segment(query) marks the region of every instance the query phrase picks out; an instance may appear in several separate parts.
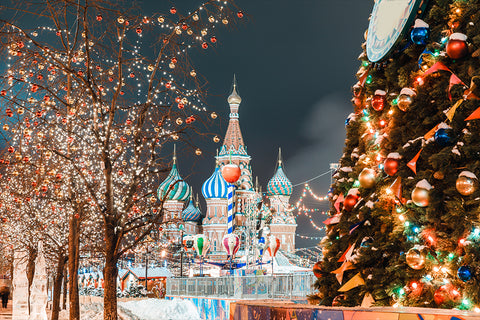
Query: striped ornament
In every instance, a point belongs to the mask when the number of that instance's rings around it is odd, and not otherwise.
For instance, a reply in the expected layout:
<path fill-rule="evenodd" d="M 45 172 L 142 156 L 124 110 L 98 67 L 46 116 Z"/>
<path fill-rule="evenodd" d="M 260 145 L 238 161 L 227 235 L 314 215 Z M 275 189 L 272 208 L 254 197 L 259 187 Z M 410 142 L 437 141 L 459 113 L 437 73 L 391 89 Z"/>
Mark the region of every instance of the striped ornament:
<path fill-rule="evenodd" d="M 217 167 L 212 175 L 206 180 L 202 186 L 202 193 L 205 199 L 219 198 L 223 198 L 223 199 L 227 198 L 227 194 L 228 184 L 222 176 L 221 171 L 219 167 Z"/>
<path fill-rule="evenodd" d="M 235 217 L 234 208 L 234 194 L 235 186 L 230 184 L 228 187 L 227 204 L 228 211 L 227 232 L 228 234 L 232 234 L 235 229 L 234 221 Z"/>
<path fill-rule="evenodd" d="M 289 196 L 291 195 L 293 190 L 293 186 L 291 182 L 287 177 L 284 172 L 281 165 L 279 165 L 276 172 L 269 182 L 267 186 L 267 191 L 269 196 L 280 195 Z"/>
<path fill-rule="evenodd" d="M 191 193 L 189 185 L 182 179 L 178 172 L 176 164 L 173 164 L 172 168 L 169 174 L 165 180 L 159 185 L 157 192 L 157 196 L 160 201 L 166 200 L 170 200 L 185 201 L 190 197 Z"/>
<path fill-rule="evenodd" d="M 225 249 L 227 253 L 227 255 L 231 256 L 232 259 L 238 251 L 240 247 L 240 240 L 238 236 L 238 235 L 232 233 L 230 234 L 226 234 L 223 238 L 222 242 Z"/>

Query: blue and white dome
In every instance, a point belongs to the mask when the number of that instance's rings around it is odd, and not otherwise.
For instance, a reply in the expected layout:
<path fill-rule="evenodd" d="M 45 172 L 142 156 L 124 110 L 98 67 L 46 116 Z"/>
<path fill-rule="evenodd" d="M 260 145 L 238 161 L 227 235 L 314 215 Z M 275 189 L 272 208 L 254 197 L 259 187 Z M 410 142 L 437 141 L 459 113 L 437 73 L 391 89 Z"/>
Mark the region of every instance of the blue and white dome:
<path fill-rule="evenodd" d="M 176 158 L 174 154 L 173 164 L 172 168 L 169 174 L 165 180 L 159 185 L 157 192 L 157 196 L 160 201 L 164 200 L 169 201 L 167 200 L 185 201 L 190 198 L 191 192 L 190 187 L 181 177 L 177 169 L 176 162 Z"/>
<path fill-rule="evenodd" d="M 293 190 L 293 186 L 291 182 L 287 177 L 284 172 L 282 168 L 281 162 L 280 161 L 278 167 L 273 177 L 268 181 L 267 190 L 269 196 L 281 195 L 286 196 L 290 196 Z"/>
<path fill-rule="evenodd" d="M 220 168 L 217 166 L 214 172 L 204 183 L 202 187 L 202 193 L 205 199 L 220 198 L 226 199 L 228 190 L 228 184 L 222 176 Z"/>
<path fill-rule="evenodd" d="M 189 202 L 189 205 L 183 210 L 182 215 L 182 219 L 186 222 L 190 221 L 193 222 L 198 222 L 201 216 L 201 212 L 194 204 L 192 198 L 191 198 Z"/>

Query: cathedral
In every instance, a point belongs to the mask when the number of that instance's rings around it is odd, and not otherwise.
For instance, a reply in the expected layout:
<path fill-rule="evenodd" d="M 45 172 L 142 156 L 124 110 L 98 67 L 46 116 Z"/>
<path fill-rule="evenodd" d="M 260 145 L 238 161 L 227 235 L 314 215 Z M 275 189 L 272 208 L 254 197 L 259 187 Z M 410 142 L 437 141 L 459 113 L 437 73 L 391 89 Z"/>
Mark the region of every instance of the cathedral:
<path fill-rule="evenodd" d="M 176 153 L 174 152 L 172 169 L 166 179 L 159 185 L 157 195 L 160 200 L 164 199 L 164 222 L 175 220 L 184 223 L 167 223 L 166 232 L 172 236 L 177 237 L 181 236 L 177 225 L 184 224 L 183 233 L 191 235 L 203 233 L 210 243 L 209 259 L 226 259 L 226 253 L 221 241 L 227 232 L 227 194 L 228 184 L 224 179 L 221 172 L 222 166 L 231 163 L 238 165 L 241 171 L 241 176 L 235 184 L 234 203 L 236 233 L 240 234 L 241 244 L 240 256 L 246 241 L 250 239 L 246 231 L 248 226 L 252 227 L 252 216 L 256 217 L 258 213 L 257 203 L 262 200 L 269 203 L 269 212 L 263 212 L 264 218 L 269 214 L 271 215 L 270 232 L 278 238 L 281 244 L 280 249 L 284 251 L 294 253 L 295 249 L 295 234 L 297 225 L 295 218 L 291 212 L 289 202 L 293 187 L 290 181 L 284 173 L 280 152 L 275 173 L 268 183 L 266 194 L 262 193 L 253 182 L 253 176 L 250 162 L 252 158 L 247 152 L 247 148 L 242 137 L 239 120 L 239 108 L 242 100 L 237 91 L 237 85 L 234 78 L 233 90 L 227 100 L 230 107 L 229 122 L 222 146 L 215 160 L 215 168 L 213 173 L 202 185 L 202 194 L 206 202 L 206 211 L 204 215 L 200 212 L 197 199 L 193 199 L 193 193 L 189 185 L 181 177 L 178 171 Z"/>

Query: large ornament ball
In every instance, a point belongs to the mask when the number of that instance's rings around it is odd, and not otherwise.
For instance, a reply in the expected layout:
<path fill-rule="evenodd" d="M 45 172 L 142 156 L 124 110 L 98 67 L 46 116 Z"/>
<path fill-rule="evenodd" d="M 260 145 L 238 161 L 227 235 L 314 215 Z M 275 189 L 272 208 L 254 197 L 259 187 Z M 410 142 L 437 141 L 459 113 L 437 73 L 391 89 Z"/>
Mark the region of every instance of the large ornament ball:
<path fill-rule="evenodd" d="M 443 128 L 436 130 L 434 137 L 436 143 L 442 147 L 443 147 L 447 146 L 451 144 L 452 140 L 449 134 L 449 130 L 444 128 Z"/>
<path fill-rule="evenodd" d="M 386 100 L 385 95 L 374 95 L 371 102 L 372 108 L 376 111 L 380 111 L 384 109 L 386 102 Z"/>
<path fill-rule="evenodd" d="M 461 176 L 457 178 L 456 183 L 456 188 L 459 193 L 464 196 L 468 196 L 472 194 L 476 191 L 477 185 L 477 184 L 476 180 L 470 177 L 465 176 Z"/>
<path fill-rule="evenodd" d="M 318 261 L 318 262 L 314 264 L 313 268 L 313 272 L 314 274 L 317 278 L 321 278 L 322 276 L 322 261 Z"/>
<path fill-rule="evenodd" d="M 429 205 L 429 192 L 428 190 L 423 188 L 415 187 L 412 192 L 411 197 L 414 204 L 420 207 L 425 207 Z"/>
<path fill-rule="evenodd" d="M 332 304 L 332 306 L 335 307 L 342 306 L 345 300 L 345 296 L 342 294 L 337 296 L 333 299 Z"/>
<path fill-rule="evenodd" d="M 472 276 L 472 269 L 468 266 L 462 266 L 457 270 L 457 274 L 459 278 L 460 279 L 464 282 L 471 280 Z"/>
<path fill-rule="evenodd" d="M 450 39 L 447 44 L 446 47 L 446 52 L 448 56 L 452 59 L 460 59 L 464 57 L 468 54 L 468 46 L 466 42 L 462 40 Z"/>
<path fill-rule="evenodd" d="M 409 95 L 405 94 L 401 94 L 400 96 L 399 94 L 397 101 L 397 105 L 400 110 L 404 112 L 408 110 L 410 107 L 413 101 L 413 97 Z"/>
<path fill-rule="evenodd" d="M 411 34 L 410 34 L 412 42 L 418 45 L 426 45 L 428 41 L 429 37 L 429 32 L 430 34 L 429 28 L 425 27 L 417 27 L 412 29 Z"/>
<path fill-rule="evenodd" d="M 359 175 L 358 179 L 361 187 L 366 188 L 372 188 L 375 184 L 375 170 L 368 168 L 364 168 Z"/>
<path fill-rule="evenodd" d="M 354 207 L 358 201 L 358 196 L 351 194 L 349 194 L 344 200 L 344 209 L 348 212 L 350 212 Z"/>
<path fill-rule="evenodd" d="M 425 257 L 419 250 L 415 248 L 410 248 L 406 254 L 406 262 L 409 267 L 415 270 L 419 270 L 423 268 L 424 268 L 425 262 Z"/>
<path fill-rule="evenodd" d="M 228 164 L 222 167 L 222 175 L 225 180 L 229 183 L 235 183 L 239 178 L 241 174 L 241 171 L 239 166 L 235 164 Z"/>
<path fill-rule="evenodd" d="M 398 170 L 399 164 L 399 159 L 393 158 L 387 158 L 384 162 L 384 170 L 387 175 L 392 176 L 396 174 Z"/>
<path fill-rule="evenodd" d="M 441 286 L 441 287 L 437 289 L 434 293 L 434 300 L 438 307 L 439 306 L 441 305 L 447 301 L 449 297 L 448 292 L 445 286 Z"/>

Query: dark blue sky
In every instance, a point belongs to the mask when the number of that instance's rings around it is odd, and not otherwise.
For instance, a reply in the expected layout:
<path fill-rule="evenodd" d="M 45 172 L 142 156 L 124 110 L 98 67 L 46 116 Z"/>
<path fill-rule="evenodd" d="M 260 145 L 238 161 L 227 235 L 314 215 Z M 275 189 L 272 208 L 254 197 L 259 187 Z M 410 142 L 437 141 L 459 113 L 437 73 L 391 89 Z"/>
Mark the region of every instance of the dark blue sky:
<path fill-rule="evenodd" d="M 215 49 L 192 55 L 198 70 L 208 78 L 210 95 L 209 102 L 211 109 L 219 114 L 216 127 L 211 129 L 223 138 L 228 122 L 228 106 L 226 99 L 231 91 L 233 72 L 237 77 L 242 103 L 240 107 L 240 121 L 244 140 L 252 157 L 252 169 L 264 188 L 274 172 L 278 147 L 282 147 L 286 173 L 294 184 L 304 181 L 328 170 L 330 162 L 337 162 L 342 152 L 345 135 L 344 120 L 353 109 L 351 105 L 351 87 L 356 81 L 354 76 L 359 66 L 358 56 L 361 52 L 364 33 L 368 26 L 368 19 L 374 1 L 356 0 L 298 0 L 294 1 L 278 0 L 247 0 L 236 2 L 248 16 L 235 26 L 217 33 L 218 43 Z M 220 145 L 206 140 L 197 142 L 205 152 L 197 162 L 179 157 L 179 164 L 182 175 L 189 175 L 188 181 L 199 194 L 202 182 L 213 172 L 215 150 Z M 304 235 L 324 236 L 312 228 L 306 217 L 299 217 L 297 233 Z M 328 191 L 330 180 L 328 175 L 310 183 L 315 193 L 324 194 Z M 175 4 L 179 10 L 193 9 L 200 1 L 183 1 Z M 319 241 L 297 239 L 297 247 L 314 245 Z M 291 202 L 295 202 L 304 187 L 299 185 L 294 191 Z M 313 218 L 321 227 L 324 217 L 318 215 Z M 306 203 L 317 206 L 318 202 L 310 200 Z M 156 5 L 147 1 L 140 6 Z M 329 208 L 327 204 L 320 208 Z"/>

